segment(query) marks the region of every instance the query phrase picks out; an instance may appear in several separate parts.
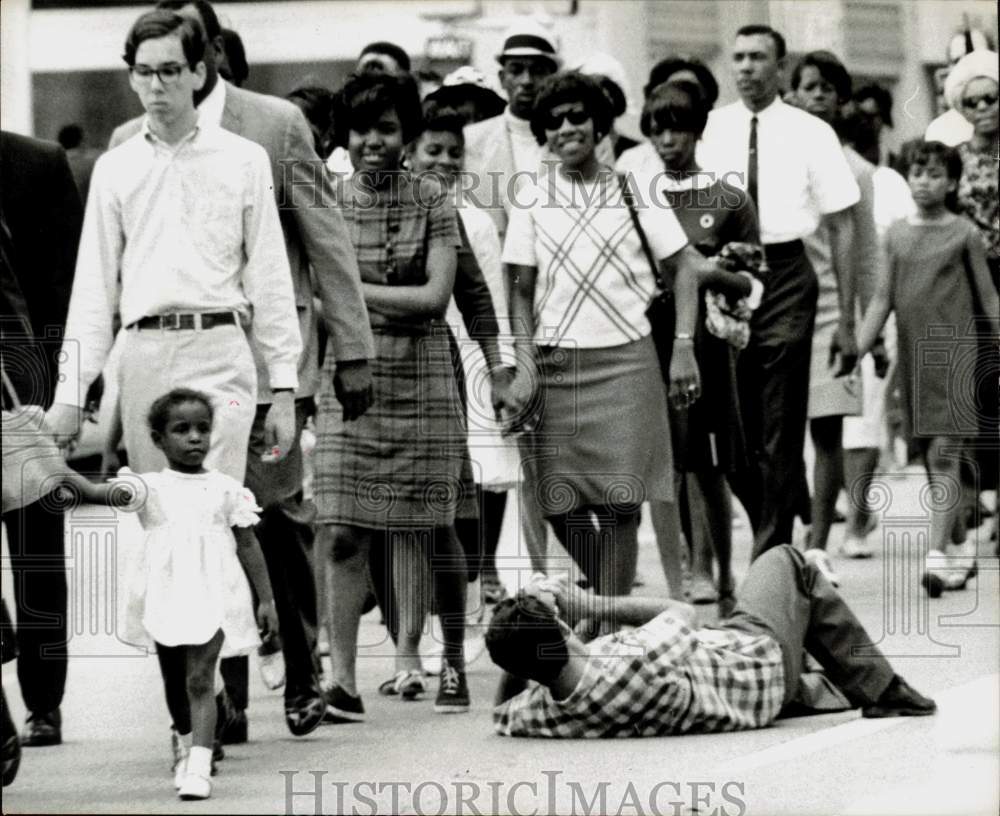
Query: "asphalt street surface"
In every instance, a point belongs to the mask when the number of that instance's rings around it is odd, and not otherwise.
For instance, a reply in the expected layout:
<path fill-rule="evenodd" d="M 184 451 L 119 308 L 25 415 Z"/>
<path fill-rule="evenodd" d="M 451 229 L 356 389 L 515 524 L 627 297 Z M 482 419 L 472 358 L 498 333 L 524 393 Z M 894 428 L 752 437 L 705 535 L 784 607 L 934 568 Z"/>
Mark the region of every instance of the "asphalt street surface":
<path fill-rule="evenodd" d="M 928 519 L 920 504 L 924 481 L 919 467 L 883 478 L 886 501 L 872 561 L 835 560 L 844 594 L 873 637 L 913 686 L 937 699 L 940 709 L 936 717 L 863 721 L 857 711 L 785 720 L 758 732 L 585 742 L 509 739 L 493 734 L 490 713 L 498 672 L 485 654 L 470 666 L 471 712 L 444 716 L 433 713 L 434 679 L 425 700 L 407 703 L 377 695 L 377 685 L 392 674 L 392 652 L 375 611 L 362 622 L 359 685 L 369 717 L 364 724 L 327 725 L 305 738 L 293 738 L 284 725 L 281 692 L 268 692 L 252 665 L 249 744 L 229 747 L 209 801 L 181 803 L 174 794 L 170 772 L 169 724 L 155 658 L 138 653 L 116 640 L 115 550 L 136 542 L 136 520 L 90 507 L 74 512 L 69 532 L 71 662 L 63 713 L 64 745 L 25 750 L 19 776 L 3 793 L 4 813 L 376 813 L 491 813 L 762 814 L 997 814 L 998 802 L 1000 616 L 997 561 L 984 533 L 980 537 L 980 575 L 965 589 L 930 603 L 918 585 Z M 516 525 L 509 514 L 499 555 L 503 576 L 512 588 L 531 573 L 519 552 Z M 640 594 L 664 594 L 665 584 L 648 526 L 641 535 Z M 740 576 L 748 563 L 751 535 L 744 522 L 736 524 L 734 562 Z M 17 723 L 25 716 L 12 663 L 3 670 L 3 683 Z M 4 560 L 4 596 L 10 598 L 9 564 Z M 714 607 L 699 607 L 705 622 L 714 620 Z M 830 538 L 834 548 L 843 533 L 839 524 Z"/>

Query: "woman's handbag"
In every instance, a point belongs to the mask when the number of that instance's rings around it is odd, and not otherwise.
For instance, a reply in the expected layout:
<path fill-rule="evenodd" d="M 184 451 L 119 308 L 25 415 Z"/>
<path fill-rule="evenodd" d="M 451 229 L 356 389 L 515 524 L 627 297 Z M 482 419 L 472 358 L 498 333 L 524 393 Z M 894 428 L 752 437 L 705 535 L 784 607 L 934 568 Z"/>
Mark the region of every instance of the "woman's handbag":
<path fill-rule="evenodd" d="M 631 220 L 640 240 L 643 252 L 650 266 L 658 289 L 645 312 L 652 329 L 652 336 L 659 360 L 661 372 L 664 381 L 669 387 L 670 377 L 670 364 L 672 355 L 676 320 L 676 312 L 673 291 L 672 275 L 664 278 L 652 254 L 647 238 L 639 220 L 635 205 L 634 196 L 624 176 L 618 175 L 624 201 L 629 211 Z"/>
<path fill-rule="evenodd" d="M 745 297 L 734 302 L 726 296 L 707 288 L 704 295 L 706 310 L 705 325 L 708 332 L 715 337 L 725 341 L 738 350 L 742 350 L 749 344 L 750 334 L 750 321 L 753 311 Z M 755 244 L 739 242 L 728 242 L 718 254 L 717 261 L 719 266 L 729 272 L 742 273 L 758 280 L 761 276 L 761 270 L 765 262 L 762 247 Z"/>

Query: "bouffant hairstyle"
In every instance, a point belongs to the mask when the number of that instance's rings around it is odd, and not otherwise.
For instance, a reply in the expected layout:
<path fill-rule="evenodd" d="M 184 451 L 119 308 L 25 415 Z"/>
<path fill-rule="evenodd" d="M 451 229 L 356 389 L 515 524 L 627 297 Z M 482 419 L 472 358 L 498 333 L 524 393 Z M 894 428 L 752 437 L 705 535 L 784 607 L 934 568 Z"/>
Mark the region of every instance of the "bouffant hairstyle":
<path fill-rule="evenodd" d="M 340 104 L 335 107 L 335 113 L 345 117 L 343 130 L 337 123 L 337 129 L 345 135 L 350 129 L 360 133 L 373 126 L 386 111 L 394 110 L 400 119 L 404 143 L 410 143 L 422 130 L 422 112 L 420 96 L 415 80 L 408 74 L 394 76 L 383 74 L 362 73 L 350 76 L 340 94 Z"/>
<path fill-rule="evenodd" d="M 798 89 L 804 69 L 810 66 L 816 68 L 821 77 L 835 88 L 839 103 L 843 104 L 850 100 L 852 96 L 853 84 L 851 75 L 838 57 L 831 52 L 823 50 L 818 50 L 806 54 L 797 64 L 793 70 L 791 78 L 791 89 Z"/>
<path fill-rule="evenodd" d="M 555 74 L 545 79 L 540 89 L 533 108 L 531 120 L 531 130 L 540 146 L 546 143 L 546 125 L 552 109 L 565 103 L 582 103 L 593 123 L 596 139 L 600 139 L 610 132 L 613 119 L 611 102 L 598 81 L 592 77 L 574 71 Z"/>
<path fill-rule="evenodd" d="M 662 60 L 653 67 L 650 73 L 648 81 L 644 89 L 644 95 L 647 99 L 654 90 L 664 83 L 669 81 L 674 75 L 683 71 L 688 71 L 694 74 L 698 81 L 707 107 L 711 109 L 718 100 L 719 92 L 718 84 L 711 70 L 701 61 L 695 57 L 672 56 Z"/>
<path fill-rule="evenodd" d="M 690 132 L 700 136 L 703 132 L 707 122 L 709 107 L 702 96 L 700 88 L 690 81 L 682 81 L 658 86 L 647 99 L 644 105 L 640 121 L 641 132 L 648 138 L 655 133 L 667 130 Z"/>

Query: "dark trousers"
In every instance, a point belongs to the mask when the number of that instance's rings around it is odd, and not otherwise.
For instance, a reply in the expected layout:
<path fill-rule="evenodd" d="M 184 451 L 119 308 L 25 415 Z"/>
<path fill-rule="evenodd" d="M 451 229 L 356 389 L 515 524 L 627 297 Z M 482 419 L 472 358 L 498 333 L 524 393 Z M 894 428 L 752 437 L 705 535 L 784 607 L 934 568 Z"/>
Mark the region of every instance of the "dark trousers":
<path fill-rule="evenodd" d="M 799 691 L 799 681 L 803 671 L 804 652 L 808 652 L 821 664 L 829 680 L 856 706 L 874 703 L 893 679 L 894 672 L 887 660 L 874 648 L 872 639 L 839 594 L 813 564 L 806 562 L 802 554 L 788 544 L 768 550 L 753 562 L 737 593 L 735 612 L 726 625 L 743 631 L 768 633 L 778 641 L 782 648 L 786 687 L 785 703 L 792 701 Z"/>
<path fill-rule="evenodd" d="M 302 500 L 302 463 L 299 438 L 310 408 L 309 400 L 296 400 L 296 433 L 292 452 L 282 462 L 267 464 L 260 462 L 259 457 L 267 449 L 263 440 L 263 429 L 269 405 L 258 405 L 251 436 L 246 483 L 264 509 L 255 532 L 263 552 L 276 603 L 286 671 L 285 700 L 304 694 L 318 693 L 320 666 L 316 650 L 317 630 L 317 600 L 312 558 L 314 536 L 313 523 L 315 512 L 313 504 Z M 243 711 L 248 705 L 248 658 L 243 656 L 221 660 L 221 671 L 228 695 L 235 708 Z"/>
<path fill-rule="evenodd" d="M 751 466 L 731 477 L 731 486 L 749 515 L 755 536 L 752 559 L 778 544 L 790 543 L 803 470 L 802 454 L 805 438 L 811 349 L 818 290 L 816 276 L 799 242 L 766 246 L 769 270 L 765 280 L 765 296 L 753 319 L 750 344 L 740 355 L 737 367 L 738 384 Z"/>
<path fill-rule="evenodd" d="M 64 542 L 64 512 L 36 502 L 3 515 L 3 522 L 7 526 L 16 609 L 16 640 L 18 652 L 17 671 L 22 696 L 27 709 L 32 712 L 46 713 L 60 706 L 63 697 L 67 671 L 67 587 Z"/>

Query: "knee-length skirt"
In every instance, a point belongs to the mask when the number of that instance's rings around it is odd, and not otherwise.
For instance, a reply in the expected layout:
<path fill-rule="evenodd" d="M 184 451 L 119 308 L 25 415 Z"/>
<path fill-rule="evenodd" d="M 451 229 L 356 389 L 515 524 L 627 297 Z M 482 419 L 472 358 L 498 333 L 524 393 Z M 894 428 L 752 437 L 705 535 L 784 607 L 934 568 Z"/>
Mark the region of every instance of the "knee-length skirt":
<path fill-rule="evenodd" d="M 541 347 L 538 425 L 521 439 L 522 456 L 530 458 L 537 477 L 535 485 L 537 499 L 545 517 L 562 514 L 590 504 L 630 509 L 650 500 L 673 501 L 672 452 L 665 387 L 651 336 L 635 342 L 610 348 Z"/>
<path fill-rule="evenodd" d="M 352 525 L 371 529 L 440 527 L 452 524 L 466 488 L 462 478 L 463 459 L 467 459 L 465 425 L 452 365 L 446 327 L 435 324 L 423 331 L 416 326 L 410 333 L 373 328 L 377 353 L 372 365 L 375 402 L 358 420 L 345 422 L 332 388 L 325 388 L 318 405 L 314 487 L 319 523 Z M 324 363 L 324 377 L 332 380 L 336 364 L 329 350 Z"/>

